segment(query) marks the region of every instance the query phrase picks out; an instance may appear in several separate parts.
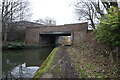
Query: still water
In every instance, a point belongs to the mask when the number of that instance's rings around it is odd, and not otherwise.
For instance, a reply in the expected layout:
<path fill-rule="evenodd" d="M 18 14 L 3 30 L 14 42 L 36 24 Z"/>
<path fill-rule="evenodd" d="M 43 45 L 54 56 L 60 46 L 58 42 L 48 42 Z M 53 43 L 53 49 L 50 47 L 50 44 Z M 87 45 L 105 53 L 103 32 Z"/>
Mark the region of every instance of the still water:
<path fill-rule="evenodd" d="M 33 49 L 29 49 L 13 50 L 6 50 L 2 52 L 2 57 L 3 55 L 2 62 L 2 71 L 3 69 L 2 73 L 3 71 L 2 75 L 3 73 L 3 78 L 31 78 L 35 75 L 34 74 L 41 64 L 47 57 L 52 50 L 53 48 L 50 47 L 48 48 Z"/>

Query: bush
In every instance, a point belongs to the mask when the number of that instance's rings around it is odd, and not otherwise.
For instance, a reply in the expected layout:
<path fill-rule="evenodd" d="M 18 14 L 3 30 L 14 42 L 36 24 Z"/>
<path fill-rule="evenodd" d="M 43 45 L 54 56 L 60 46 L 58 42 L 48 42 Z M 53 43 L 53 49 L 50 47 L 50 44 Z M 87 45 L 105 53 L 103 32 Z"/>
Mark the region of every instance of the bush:
<path fill-rule="evenodd" d="M 20 49 L 25 48 L 25 47 L 24 43 L 20 42 L 16 43 L 7 43 L 2 45 L 2 48 L 5 49 Z"/>
<path fill-rule="evenodd" d="M 96 36 L 97 40 L 101 42 L 110 46 L 116 46 L 114 47 L 119 46 L 120 46 L 120 17 L 119 19 L 120 15 L 119 17 L 120 13 L 120 10 L 119 12 L 118 8 L 112 7 L 108 9 L 108 14 L 106 14 L 100 19 L 100 23 L 97 28 L 97 35 Z"/>

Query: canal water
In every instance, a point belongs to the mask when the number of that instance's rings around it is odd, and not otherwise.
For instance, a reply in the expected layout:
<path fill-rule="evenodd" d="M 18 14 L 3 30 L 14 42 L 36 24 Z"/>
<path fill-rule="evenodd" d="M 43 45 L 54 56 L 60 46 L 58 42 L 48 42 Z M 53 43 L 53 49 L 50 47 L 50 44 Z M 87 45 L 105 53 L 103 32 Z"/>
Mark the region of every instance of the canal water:
<path fill-rule="evenodd" d="M 2 52 L 2 71 L 3 69 L 2 74 L 3 78 L 31 78 L 35 75 L 34 74 L 40 66 L 41 64 L 47 57 L 52 50 L 54 48 L 49 47 L 47 48 L 33 49 L 29 49 L 13 50 L 6 50 Z"/>

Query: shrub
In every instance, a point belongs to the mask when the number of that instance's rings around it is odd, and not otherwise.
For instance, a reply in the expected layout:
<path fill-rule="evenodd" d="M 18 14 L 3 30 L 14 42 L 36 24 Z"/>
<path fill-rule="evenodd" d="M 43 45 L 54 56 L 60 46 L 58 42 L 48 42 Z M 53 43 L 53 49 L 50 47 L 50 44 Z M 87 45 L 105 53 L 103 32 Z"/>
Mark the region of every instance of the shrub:
<path fill-rule="evenodd" d="M 118 47 L 120 44 L 120 17 L 119 19 L 120 15 L 119 17 L 120 13 L 120 10 L 119 12 L 118 8 L 112 7 L 108 9 L 108 14 L 106 14 L 100 19 L 100 23 L 97 27 L 97 31 L 96 29 L 97 33 L 96 36 L 97 40 L 101 42 L 110 46 L 113 46 Z"/>
<path fill-rule="evenodd" d="M 5 49 L 21 49 L 25 47 L 24 43 L 20 42 L 16 43 L 7 43 L 2 45 L 2 48 Z"/>

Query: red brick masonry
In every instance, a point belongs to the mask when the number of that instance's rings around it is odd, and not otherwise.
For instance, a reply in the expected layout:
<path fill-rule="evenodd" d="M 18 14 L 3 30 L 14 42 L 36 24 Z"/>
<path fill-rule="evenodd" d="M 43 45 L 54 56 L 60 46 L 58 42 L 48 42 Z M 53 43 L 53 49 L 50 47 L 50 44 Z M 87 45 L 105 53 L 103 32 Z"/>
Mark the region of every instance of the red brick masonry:
<path fill-rule="evenodd" d="M 41 27 L 43 26 L 39 27 L 32 27 L 34 26 L 30 27 L 27 27 L 26 30 L 26 36 L 25 43 L 28 45 L 40 45 L 41 41 L 40 39 L 41 39 L 40 33 L 45 32 L 57 32 L 58 31 L 63 32 L 61 31 L 66 32 L 64 31 L 69 32 L 67 31 L 71 32 L 71 34 L 73 42 L 74 43 L 76 44 L 80 42 L 83 42 L 85 39 L 88 28 L 88 23 L 86 22 L 84 23 L 79 23 L 73 24 L 69 24 L 54 26 L 45 26 Z"/>

